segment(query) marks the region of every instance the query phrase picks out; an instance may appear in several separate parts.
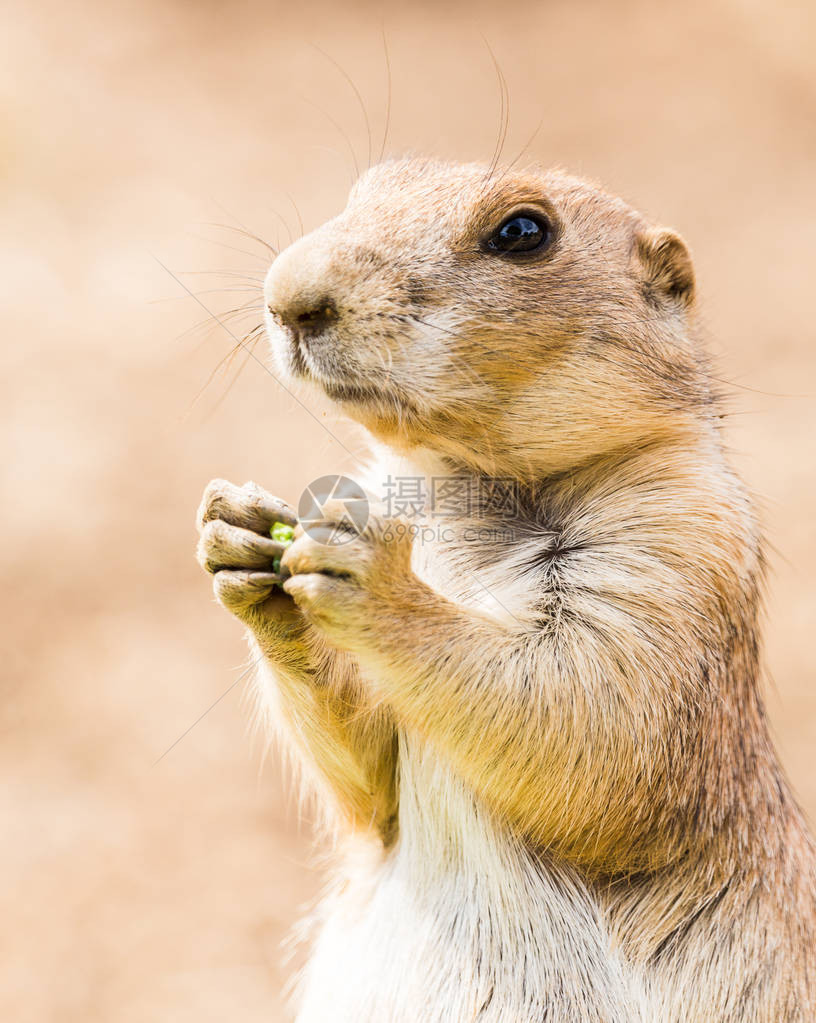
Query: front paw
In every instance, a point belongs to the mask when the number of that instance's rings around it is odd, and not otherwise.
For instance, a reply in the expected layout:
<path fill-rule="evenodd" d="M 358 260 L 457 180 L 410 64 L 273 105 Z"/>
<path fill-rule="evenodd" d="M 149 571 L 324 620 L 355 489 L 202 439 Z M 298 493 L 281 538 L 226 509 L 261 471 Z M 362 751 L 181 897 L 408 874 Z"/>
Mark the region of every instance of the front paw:
<path fill-rule="evenodd" d="M 282 557 L 281 570 L 290 576 L 282 585 L 308 620 L 319 628 L 336 645 L 352 651 L 375 630 L 377 621 L 398 596 L 402 600 L 411 583 L 416 581 L 410 569 L 411 533 L 393 521 L 371 516 L 363 529 L 357 529 L 350 523 L 343 502 L 329 502 L 323 509 L 323 520 L 295 530 L 295 540 Z"/>
<path fill-rule="evenodd" d="M 216 597 L 224 607 L 256 629 L 263 620 L 289 624 L 299 616 L 292 600 L 280 588 L 282 577 L 275 569 L 276 562 L 284 554 L 285 547 L 270 538 L 270 527 L 277 521 L 293 525 L 297 521 L 293 509 L 251 482 L 239 488 L 224 480 L 213 480 L 206 489 L 198 512 L 197 521 L 200 537 L 197 549 L 197 558 L 202 567 L 213 576 L 213 586 Z"/>

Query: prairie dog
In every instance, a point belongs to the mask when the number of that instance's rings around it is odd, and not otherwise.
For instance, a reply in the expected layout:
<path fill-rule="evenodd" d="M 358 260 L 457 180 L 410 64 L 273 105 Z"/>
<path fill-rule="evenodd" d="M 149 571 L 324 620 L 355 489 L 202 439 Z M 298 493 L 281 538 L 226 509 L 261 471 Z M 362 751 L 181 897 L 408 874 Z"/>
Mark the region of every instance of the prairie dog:
<path fill-rule="evenodd" d="M 343 213 L 281 253 L 264 282 L 268 329 L 278 373 L 321 391 L 370 432 L 375 456 L 368 484 L 375 490 L 391 477 L 464 479 L 477 498 L 434 532 L 433 509 L 419 511 L 427 528 L 415 541 L 380 513 L 347 543 L 330 546 L 302 528 L 283 557 L 284 589 L 277 588 L 271 561 L 283 553 L 266 532 L 273 519 L 295 522 L 293 510 L 255 485 L 209 484 L 199 513 L 201 562 L 214 576 L 215 595 L 247 626 L 258 662 L 261 695 L 339 833 L 337 882 L 324 901 L 299 997 L 299 1023 L 528 1023 L 803 1023 L 815 1019 L 816 879 L 814 844 L 776 759 L 763 713 L 758 615 L 763 575 L 762 541 L 750 498 L 723 453 L 718 396 L 697 334 L 693 264 L 684 241 L 593 185 L 564 174 L 407 160 L 378 165 L 360 178 Z M 342 509 L 325 508 L 326 529 L 333 528 Z M 513 490 L 512 503 L 493 501 L 497 491 Z"/>

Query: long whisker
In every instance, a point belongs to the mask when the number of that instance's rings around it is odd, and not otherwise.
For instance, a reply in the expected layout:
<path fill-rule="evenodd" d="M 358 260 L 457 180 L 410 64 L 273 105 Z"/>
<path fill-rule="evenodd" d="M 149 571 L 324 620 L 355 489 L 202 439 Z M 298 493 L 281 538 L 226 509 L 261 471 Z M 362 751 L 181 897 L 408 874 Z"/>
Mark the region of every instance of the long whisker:
<path fill-rule="evenodd" d="M 254 278 L 247 275 L 247 272 L 242 272 L 223 269 L 217 269 L 213 270 L 183 270 L 177 271 L 177 274 L 183 276 L 203 276 L 231 278 L 255 284 L 260 284 L 264 281 L 262 277 Z"/>
<path fill-rule="evenodd" d="M 291 204 L 294 210 L 298 223 L 301 238 L 305 235 L 305 230 L 302 218 L 298 207 L 291 195 L 286 193 L 287 198 Z"/>
<path fill-rule="evenodd" d="M 208 237 L 205 235 L 189 234 L 189 236 L 199 241 L 218 246 L 221 248 L 247 256 L 254 260 L 261 260 L 259 254 L 248 251 L 229 244 L 220 240 Z M 203 224 L 204 227 L 210 226 L 215 227 L 225 225 L 213 225 Z"/>
<path fill-rule="evenodd" d="M 372 151 L 372 136 L 370 122 L 367 110 L 361 94 L 353 79 L 337 61 L 332 56 L 315 44 L 312 44 L 314 48 L 332 63 L 349 84 L 356 98 L 363 115 L 367 132 L 368 146 L 368 152 L 367 167 L 371 167 Z"/>
<path fill-rule="evenodd" d="M 262 238 L 250 230 L 239 220 L 227 211 L 220 202 L 213 199 L 212 201 L 229 217 L 239 226 L 229 225 L 213 225 L 220 226 L 228 230 L 232 230 L 243 234 L 247 237 L 257 242 L 263 246 L 274 255 L 278 256 L 278 250 Z"/>
<path fill-rule="evenodd" d="M 299 96 L 301 101 L 311 106 L 315 109 L 331 123 L 344 140 L 349 150 L 351 156 L 354 172 L 352 181 L 360 176 L 359 164 L 354 147 L 347 133 L 334 117 L 316 103 L 303 95 Z"/>
<path fill-rule="evenodd" d="M 273 208 L 271 211 L 278 219 L 286 230 L 290 245 L 294 242 L 294 236 L 291 228 L 288 222 L 278 210 Z"/>
<path fill-rule="evenodd" d="M 246 286 L 240 287 L 235 287 L 210 288 L 200 290 L 193 293 L 195 297 L 201 297 L 208 295 L 231 293 L 246 293 L 251 292 L 256 295 L 258 288 Z M 147 300 L 149 305 L 183 301 L 185 297 L 182 295 Z"/>
<path fill-rule="evenodd" d="M 181 341 L 198 331 L 203 331 L 209 327 L 209 332 L 205 333 L 198 345 L 195 347 L 194 351 L 198 351 L 211 335 L 214 326 L 211 319 L 207 319 L 199 322 L 190 328 L 180 334 L 176 340 Z M 250 315 L 257 316 L 258 308 L 253 304 L 227 311 L 220 317 L 224 323 L 229 323 Z M 195 299 L 199 301 L 199 296 L 194 294 Z"/>
<path fill-rule="evenodd" d="M 511 162 L 505 167 L 502 173 L 496 182 L 497 186 L 518 162 L 530 147 L 538 135 L 543 125 L 544 118 L 542 117 L 537 126 L 527 141 Z"/>
<path fill-rule="evenodd" d="M 221 370 L 225 367 L 229 367 L 236 354 L 242 349 L 246 349 L 249 353 L 247 358 L 251 358 L 253 345 L 263 333 L 263 324 L 259 324 L 250 331 L 223 356 L 212 370 L 201 387 L 193 398 L 187 411 L 185 417 L 189 416 L 193 408 Z"/>
<path fill-rule="evenodd" d="M 506 81 L 496 56 L 486 37 L 482 37 L 493 62 L 498 81 L 500 93 L 500 120 L 498 137 L 485 179 L 486 182 L 490 180 L 495 172 L 504 146 L 509 126 L 509 94 Z"/>
<path fill-rule="evenodd" d="M 378 158 L 378 162 L 382 162 L 385 152 L 390 128 L 391 118 L 392 92 L 392 75 L 390 57 L 385 30 L 383 27 L 382 32 L 382 36 L 387 75 L 387 93 L 386 104 L 385 123 L 382 141 Z"/>
<path fill-rule="evenodd" d="M 232 357 L 226 365 L 227 370 L 230 363 L 240 351 L 244 351 L 245 357 L 237 363 L 237 367 L 232 377 L 227 383 L 223 392 L 210 409 L 205 419 L 209 419 L 215 414 L 231 391 L 248 363 L 252 360 L 255 347 L 263 333 L 256 333 L 255 335 L 247 339 L 243 345 L 236 346 Z"/>

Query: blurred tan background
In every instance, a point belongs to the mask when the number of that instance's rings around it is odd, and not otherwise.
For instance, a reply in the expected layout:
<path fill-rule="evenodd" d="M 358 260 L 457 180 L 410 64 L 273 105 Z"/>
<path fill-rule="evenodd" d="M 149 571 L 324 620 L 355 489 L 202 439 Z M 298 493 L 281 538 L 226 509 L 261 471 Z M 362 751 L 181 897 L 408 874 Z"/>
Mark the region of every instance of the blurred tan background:
<path fill-rule="evenodd" d="M 284 1021 L 282 938 L 319 883 L 309 839 L 274 752 L 262 767 L 239 677 L 246 656 L 240 629 L 211 599 L 209 584 L 193 561 L 195 507 L 209 478 L 253 479 L 293 500 L 318 473 L 354 468 L 347 457 L 252 359 L 233 383 L 241 358 L 208 378 L 235 343 L 188 294 L 219 315 L 252 298 L 267 259 L 262 246 L 222 225 L 244 226 L 276 245 L 340 209 L 353 172 L 350 146 L 364 167 L 369 149 L 363 115 L 336 59 L 364 97 L 377 154 L 387 111 L 383 30 L 390 51 L 393 97 L 388 152 L 427 151 L 458 159 L 491 157 L 498 130 L 499 92 L 486 38 L 502 67 L 510 90 L 509 158 L 542 122 L 530 156 L 592 175 L 685 234 L 695 251 L 706 318 L 723 377 L 738 382 L 730 433 L 736 459 L 763 501 L 773 552 L 767 647 L 774 684 L 768 702 L 784 760 L 811 818 L 816 814 L 814 643 L 816 542 L 814 255 L 816 232 L 816 14 L 790 2 L 694 0 L 682 4 L 565 2 L 456 4 L 88 2 L 4 5 L 0 95 L 2 373 L 0 377 L 3 661 L 0 758 L 0 1018 L 19 1022 Z M 228 323 L 238 338 L 258 321 L 254 310 Z M 224 693 L 223 698 L 153 767 L 155 761 Z"/>

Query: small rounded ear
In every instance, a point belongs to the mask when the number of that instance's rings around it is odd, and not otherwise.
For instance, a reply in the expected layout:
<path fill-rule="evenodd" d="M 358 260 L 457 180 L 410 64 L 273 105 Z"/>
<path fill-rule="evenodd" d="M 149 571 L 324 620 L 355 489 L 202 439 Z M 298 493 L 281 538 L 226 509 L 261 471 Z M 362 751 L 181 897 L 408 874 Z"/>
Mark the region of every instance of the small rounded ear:
<path fill-rule="evenodd" d="M 636 236 L 635 247 L 641 270 L 646 296 L 658 300 L 670 299 L 688 306 L 693 302 L 695 287 L 694 270 L 689 250 L 685 242 L 679 234 L 667 228 L 648 227 L 639 231 Z"/>

